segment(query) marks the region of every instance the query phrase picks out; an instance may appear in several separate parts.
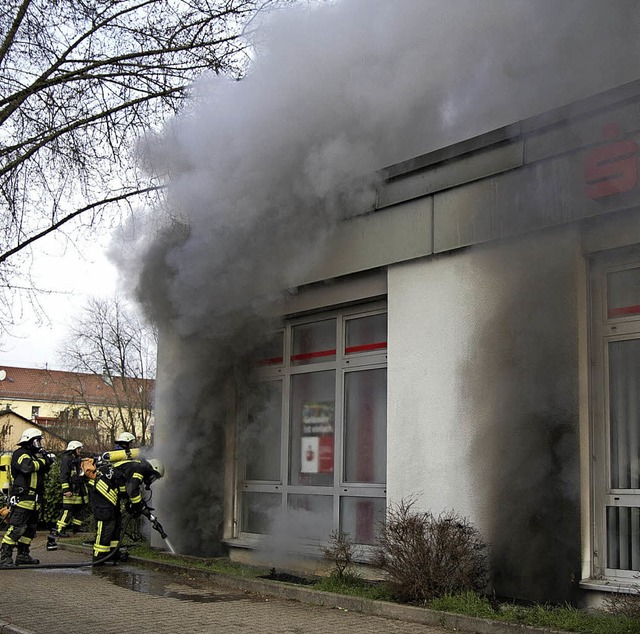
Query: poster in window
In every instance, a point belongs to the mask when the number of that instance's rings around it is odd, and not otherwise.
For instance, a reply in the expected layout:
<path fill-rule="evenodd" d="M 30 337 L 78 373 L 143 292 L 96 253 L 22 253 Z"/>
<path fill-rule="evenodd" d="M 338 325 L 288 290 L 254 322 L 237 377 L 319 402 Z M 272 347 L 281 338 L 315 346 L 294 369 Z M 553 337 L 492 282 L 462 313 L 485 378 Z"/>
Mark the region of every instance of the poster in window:
<path fill-rule="evenodd" d="M 303 404 L 301 420 L 302 425 L 301 454 L 301 473 L 313 474 L 332 473 L 334 461 L 334 402 L 308 402 Z"/>

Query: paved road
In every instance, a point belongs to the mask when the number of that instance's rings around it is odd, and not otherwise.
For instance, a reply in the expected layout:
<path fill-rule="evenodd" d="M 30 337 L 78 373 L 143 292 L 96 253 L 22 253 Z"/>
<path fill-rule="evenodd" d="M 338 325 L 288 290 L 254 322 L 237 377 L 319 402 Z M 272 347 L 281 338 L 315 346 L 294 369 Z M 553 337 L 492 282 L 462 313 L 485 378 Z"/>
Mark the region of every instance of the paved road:
<path fill-rule="evenodd" d="M 217 585 L 210 581 L 128 565 L 119 564 L 92 568 L 21 570 L 0 570 L 0 632 L 19 632 L 18 627 L 37 634 L 67 634 L 71 632 L 95 632 L 101 634 L 162 634 L 166 633 L 201 634 L 211 632 L 277 634 L 331 634 L 343 632 L 354 634 L 451 634 L 451 630 L 394 620 L 348 611 L 262 596 Z M 32 555 L 41 559 L 42 563 L 80 562 L 88 559 L 87 555 L 62 550 L 46 552 L 43 537 L 38 537 L 32 548 Z"/>

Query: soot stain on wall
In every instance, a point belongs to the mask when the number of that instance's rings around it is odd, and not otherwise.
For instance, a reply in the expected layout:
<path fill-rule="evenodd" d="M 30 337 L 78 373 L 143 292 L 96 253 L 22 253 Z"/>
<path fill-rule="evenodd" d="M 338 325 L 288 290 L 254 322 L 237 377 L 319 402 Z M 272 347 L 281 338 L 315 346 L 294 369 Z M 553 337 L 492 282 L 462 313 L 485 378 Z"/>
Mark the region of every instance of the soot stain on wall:
<path fill-rule="evenodd" d="M 580 571 L 579 475 L 577 333 L 575 290 L 572 260 L 557 249 L 542 247 L 529 238 L 498 258 L 486 257 L 482 273 L 494 281 L 498 290 L 492 310 L 479 318 L 474 338 L 475 345 L 462 370 L 465 399 L 477 418 L 471 453 L 476 479 L 483 533 L 490 546 L 493 588 L 498 595 L 549 601 L 575 601 Z"/>

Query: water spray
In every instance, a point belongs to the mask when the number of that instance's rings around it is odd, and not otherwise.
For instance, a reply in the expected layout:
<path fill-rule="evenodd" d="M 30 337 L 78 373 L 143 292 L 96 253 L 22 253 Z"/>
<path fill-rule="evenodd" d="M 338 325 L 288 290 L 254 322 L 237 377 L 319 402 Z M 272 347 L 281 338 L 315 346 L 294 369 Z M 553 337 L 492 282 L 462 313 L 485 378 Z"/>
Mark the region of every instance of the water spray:
<path fill-rule="evenodd" d="M 154 530 L 158 532 L 172 554 L 176 554 L 175 550 L 168 538 L 167 534 L 158 520 L 156 516 L 152 514 L 149 508 L 142 514 L 149 519 Z"/>

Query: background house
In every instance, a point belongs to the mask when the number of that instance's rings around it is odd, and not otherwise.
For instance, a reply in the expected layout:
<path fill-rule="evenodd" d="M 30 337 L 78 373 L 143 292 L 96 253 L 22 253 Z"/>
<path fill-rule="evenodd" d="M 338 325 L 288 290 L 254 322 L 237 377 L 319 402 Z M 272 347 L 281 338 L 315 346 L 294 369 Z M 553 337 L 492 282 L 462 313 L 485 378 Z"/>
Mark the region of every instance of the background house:
<path fill-rule="evenodd" d="M 1 366 L 0 371 L 0 410 L 9 411 L 62 438 L 80 440 L 90 447 L 94 447 L 98 450 L 112 446 L 114 437 L 122 430 L 133 432 L 141 444 L 150 443 L 153 431 L 153 395 L 154 381 L 150 379 L 136 379 L 116 377 L 113 381 L 98 375 L 54 370 Z"/>
<path fill-rule="evenodd" d="M 0 410 L 0 453 L 7 452 L 13 452 L 17 447 L 17 443 L 24 431 L 29 428 L 36 428 L 41 430 L 43 434 L 43 446 L 48 450 L 56 452 L 64 450 L 66 446 L 67 441 L 50 429 L 35 422 L 7 408 Z"/>
<path fill-rule="evenodd" d="M 56 452 L 62 451 L 66 448 L 67 440 L 48 429 L 17 413 L 7 408 L 0 410 L 0 492 L 7 493 L 9 486 L 9 469 L 12 452 L 17 449 L 17 443 L 24 431 L 29 428 L 36 428 L 41 430 L 43 435 L 43 446 L 46 450 Z"/>

